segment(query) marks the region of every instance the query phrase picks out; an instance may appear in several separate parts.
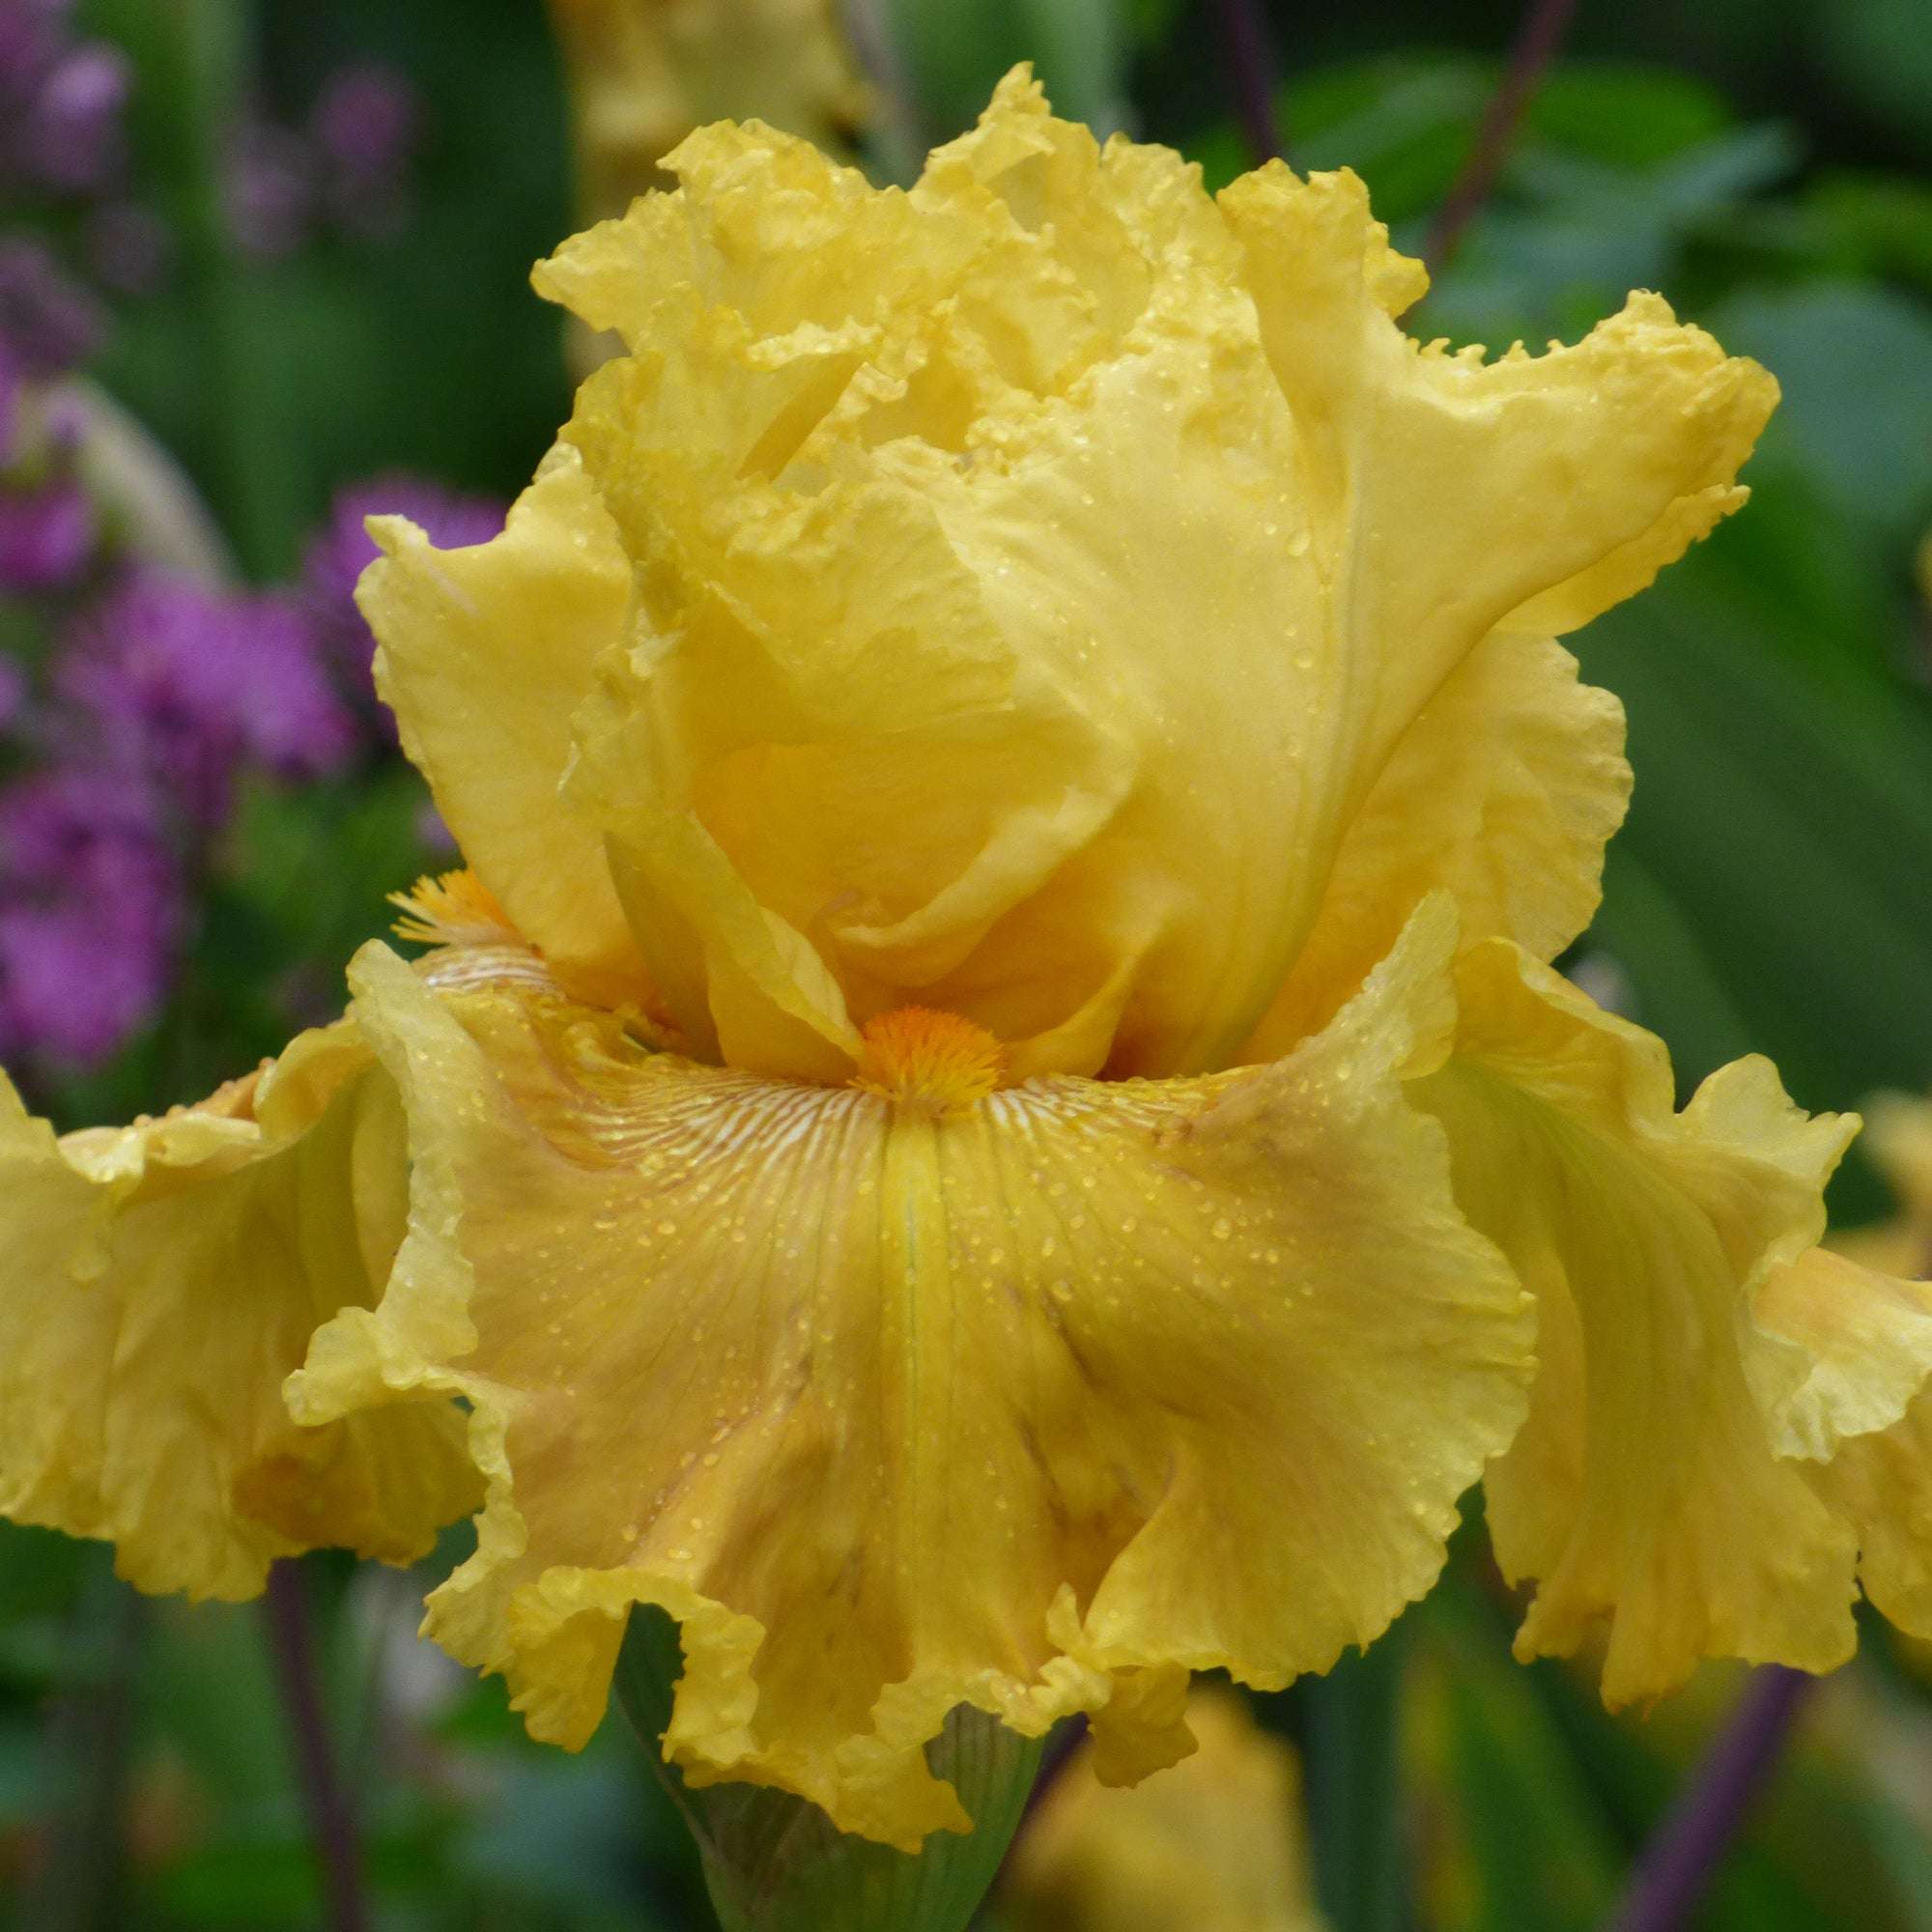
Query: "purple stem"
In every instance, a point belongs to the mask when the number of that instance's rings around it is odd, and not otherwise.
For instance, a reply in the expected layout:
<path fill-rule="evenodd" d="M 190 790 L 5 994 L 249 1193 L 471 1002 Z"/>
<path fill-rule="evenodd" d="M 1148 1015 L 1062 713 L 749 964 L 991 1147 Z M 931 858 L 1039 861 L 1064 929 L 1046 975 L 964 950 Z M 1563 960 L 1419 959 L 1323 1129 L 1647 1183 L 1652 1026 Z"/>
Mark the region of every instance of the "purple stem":
<path fill-rule="evenodd" d="M 1772 1773 L 1813 1678 L 1797 1670 L 1776 1665 L 1759 1668 L 1748 1681 L 1729 1721 L 1638 1859 L 1626 1896 L 1608 1923 L 1608 1932 L 1672 1932 L 1685 1924 L 1721 1864 L 1764 1782 Z"/>
<path fill-rule="evenodd" d="M 1222 44 L 1225 72 L 1235 111 L 1254 161 L 1258 165 L 1282 156 L 1283 145 L 1276 114 L 1277 71 L 1261 0 L 1215 0 L 1214 10 Z"/>
<path fill-rule="evenodd" d="M 266 1626 L 286 1713 L 330 1932 L 367 1932 L 370 1924 L 355 1817 L 333 1758 L 320 1689 L 313 1623 L 303 1575 L 295 1560 L 280 1560 L 270 1568 L 264 1604 Z"/>
<path fill-rule="evenodd" d="M 1432 225 L 1424 252 L 1432 273 L 1440 270 L 1452 257 L 1463 232 L 1492 190 L 1512 145 L 1522 114 L 1560 44 L 1576 10 L 1577 0 L 1529 0 L 1501 80 L 1487 104 L 1471 151 Z"/>

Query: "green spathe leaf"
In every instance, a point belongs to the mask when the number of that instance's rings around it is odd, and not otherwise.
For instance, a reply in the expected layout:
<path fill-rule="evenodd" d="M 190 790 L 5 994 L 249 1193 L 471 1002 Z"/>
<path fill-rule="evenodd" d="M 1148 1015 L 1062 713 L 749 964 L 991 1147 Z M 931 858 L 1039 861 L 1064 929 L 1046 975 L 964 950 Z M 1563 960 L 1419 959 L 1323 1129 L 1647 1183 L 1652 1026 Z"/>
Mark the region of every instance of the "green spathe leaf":
<path fill-rule="evenodd" d="M 662 1610 L 641 1606 L 633 1612 L 615 1674 L 619 1699 L 696 1837 L 723 1932 L 963 1932 L 989 1889 L 1023 1812 L 1038 1764 L 1041 1741 L 1023 1739 L 982 1713 L 957 1709 L 927 1751 L 934 1772 L 952 1782 L 977 1828 L 968 1835 L 935 1833 L 917 1856 L 838 1833 L 819 1808 L 789 1794 L 733 1782 L 696 1790 L 656 1756 L 682 1662 L 674 1626 Z"/>

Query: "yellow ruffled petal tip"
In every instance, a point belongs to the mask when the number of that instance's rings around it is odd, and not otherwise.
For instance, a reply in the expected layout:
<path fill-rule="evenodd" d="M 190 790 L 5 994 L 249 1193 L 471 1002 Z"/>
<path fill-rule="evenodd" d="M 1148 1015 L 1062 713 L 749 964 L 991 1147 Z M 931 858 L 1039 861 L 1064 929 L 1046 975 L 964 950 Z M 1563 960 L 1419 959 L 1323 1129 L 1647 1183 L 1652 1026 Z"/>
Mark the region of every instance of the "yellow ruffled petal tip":
<path fill-rule="evenodd" d="M 1005 1053 L 998 1040 L 983 1028 L 956 1014 L 908 1006 L 875 1017 L 862 1029 L 863 1051 L 852 1086 L 883 1097 L 904 1113 L 937 1119 L 963 1114 L 1001 1085 Z"/>

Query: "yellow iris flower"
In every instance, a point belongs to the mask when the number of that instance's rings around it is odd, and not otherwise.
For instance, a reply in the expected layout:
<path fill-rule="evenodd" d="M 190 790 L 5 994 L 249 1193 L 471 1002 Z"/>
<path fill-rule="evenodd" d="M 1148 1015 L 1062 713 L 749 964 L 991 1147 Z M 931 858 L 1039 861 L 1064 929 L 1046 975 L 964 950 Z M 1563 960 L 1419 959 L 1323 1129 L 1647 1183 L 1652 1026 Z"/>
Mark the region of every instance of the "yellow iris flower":
<path fill-rule="evenodd" d="M 1258 1727 L 1236 1694 L 1204 1686 L 1190 1696 L 1186 1719 L 1199 1747 L 1189 1757 L 1129 1790 L 1108 1789 L 1095 1779 L 1084 1749 L 1046 1793 L 1019 1840 L 1003 1882 L 1001 1921 L 1021 1932 L 1319 1932 L 1324 1925 L 1312 1897 L 1302 1828 L 1299 1769 L 1291 1746 Z"/>
<path fill-rule="evenodd" d="M 1436 1576 L 1461 1494 L 1481 1476 L 1502 1567 L 1536 1587 L 1519 1647 L 1562 1654 L 1605 1632 L 1605 1695 L 1651 1698 L 1720 1652 L 1827 1669 L 1851 1653 L 1857 1587 L 1928 1634 L 1931 1295 L 1820 1250 L 1822 1186 L 1857 1122 L 1800 1115 L 1762 1060 L 1722 1069 L 1679 1112 L 1662 1044 L 1595 1007 L 1546 963 L 1586 924 L 1628 785 L 1620 710 L 1552 639 L 1636 589 L 1743 499 L 1733 479 L 1776 396 L 1772 380 L 1643 295 L 1576 346 L 1494 359 L 1410 341 L 1393 319 L 1424 290 L 1349 176 L 1261 170 L 1211 200 L 1177 156 L 1059 123 L 1023 73 L 908 192 L 884 191 L 764 127 L 711 127 L 671 156 L 681 185 L 566 243 L 536 281 L 628 351 L 598 371 L 497 541 L 446 553 L 396 519 L 362 587 L 387 699 L 473 870 L 412 902 L 421 964 L 371 945 L 353 963 L 350 1021 L 294 1046 L 253 1095 L 104 1139 L 6 1123 L 0 1507 L 118 1543 L 138 1582 L 235 1593 L 294 1540 L 405 1553 L 466 1502 L 453 1416 L 488 1487 L 475 1553 L 430 1600 L 428 1631 L 459 1659 L 503 1675 L 535 1735 L 575 1747 L 599 1721 L 630 1607 L 668 1609 L 687 1658 L 665 1747 L 694 1784 L 740 1778 L 801 1793 L 846 1831 L 907 1847 L 968 1819 L 922 1748 L 961 1703 L 1030 1734 L 1087 1711 L 1102 1776 L 1123 1781 L 1182 1755 L 1190 1671 L 1276 1687 L 1372 1638 Z"/>

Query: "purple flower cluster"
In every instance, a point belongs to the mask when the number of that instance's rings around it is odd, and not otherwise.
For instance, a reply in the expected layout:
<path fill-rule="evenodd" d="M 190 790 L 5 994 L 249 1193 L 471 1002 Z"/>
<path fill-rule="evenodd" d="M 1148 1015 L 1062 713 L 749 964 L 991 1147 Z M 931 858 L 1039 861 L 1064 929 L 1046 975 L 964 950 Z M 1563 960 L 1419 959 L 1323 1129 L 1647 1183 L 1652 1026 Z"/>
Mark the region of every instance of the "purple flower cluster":
<path fill-rule="evenodd" d="M 49 250 L 31 237 L 0 238 L 0 594 L 43 592 L 65 586 L 78 573 L 94 545 L 93 509 L 71 470 L 73 437 L 57 405 L 50 405 L 44 384 L 92 355 L 102 333 L 102 316 L 94 298 L 67 275 Z"/>
<path fill-rule="evenodd" d="M 380 63 L 366 62 L 341 68 L 325 82 L 303 125 L 291 127 L 257 112 L 243 119 L 233 139 L 228 179 L 228 208 L 231 230 L 240 245 L 256 255 L 284 256 L 323 230 L 364 236 L 393 232 L 407 210 L 409 170 L 418 139 L 420 117 L 417 96 L 401 73 Z"/>
<path fill-rule="evenodd" d="M 310 547 L 301 583 L 287 591 L 248 592 L 211 587 L 151 567 L 90 559 L 101 585 L 49 623 L 50 643 L 38 680 L 15 661 L 0 657 L 0 748 L 10 744 L 26 774 L 0 787 L 0 1058 L 85 1065 L 107 1056 L 152 1019 L 167 993 L 189 919 L 187 888 L 230 812 L 238 780 L 251 772 L 294 781 L 336 772 L 382 744 L 369 668 L 374 643 L 353 602 L 354 582 L 375 549 L 360 526 L 364 514 L 393 510 L 414 518 L 443 546 L 484 541 L 501 527 L 500 506 L 397 475 L 345 490 Z"/>
<path fill-rule="evenodd" d="M 260 769 L 284 779 L 313 778 L 338 768 L 355 756 L 360 733 L 324 667 L 302 614 L 287 597 L 218 592 L 152 569 L 136 569 L 72 620 L 53 668 L 51 686 L 66 717 L 79 727 L 75 751 L 139 781 L 157 799 L 169 801 L 191 832 L 211 835 L 227 818 L 235 779 L 244 769 Z"/>
<path fill-rule="evenodd" d="M 43 239 L 15 230 L 0 238 L 0 594 L 36 595 L 63 590 L 73 582 L 96 549 L 95 509 L 73 471 L 73 439 L 46 386 L 96 353 L 107 323 L 101 303 Z M 78 209 L 90 233 L 97 215 L 125 232 L 139 212 L 99 201 L 119 176 L 123 158 L 121 122 L 130 77 L 125 55 L 106 43 L 76 39 L 70 26 L 71 0 L 0 0 L 0 202 L 24 212 L 43 203 L 70 222 Z"/>
<path fill-rule="evenodd" d="M 34 192 L 66 197 L 100 190 L 117 175 L 122 159 L 121 117 L 130 82 L 127 60 L 119 50 L 101 42 L 76 41 L 71 30 L 71 0 L 9 0 L 0 13 L 0 193 L 11 199 Z"/>
<path fill-rule="evenodd" d="M 0 600 L 11 655 L 0 654 L 0 1059 L 59 1067 L 99 1063 L 150 1022 L 168 994 L 192 922 L 192 882 L 206 875 L 241 781 L 252 774 L 294 782 L 335 772 L 394 739 L 373 697 L 372 639 L 352 600 L 355 580 L 375 551 L 360 526 L 365 513 L 394 510 L 413 517 L 444 545 L 482 541 L 501 527 L 501 508 L 392 475 L 343 493 L 311 547 L 299 583 L 270 592 L 225 589 L 128 559 L 115 540 L 125 509 L 103 513 L 82 466 L 84 403 L 66 377 L 95 356 L 108 325 L 99 289 L 138 294 L 165 267 L 168 234 L 122 192 L 129 65 L 121 50 L 75 33 L 72 0 L 0 0 L 0 203 L 43 228 L 38 236 L 14 220 L 0 237 Z M 330 76 L 299 128 L 246 118 L 236 137 L 228 192 L 236 241 L 245 248 L 281 253 L 324 230 L 365 234 L 389 228 L 402 216 L 419 119 L 417 97 L 390 68 L 360 63 Z"/>
<path fill-rule="evenodd" d="M 153 284 L 166 257 L 166 234 L 155 216 L 121 193 L 125 152 L 123 121 L 131 76 L 127 56 L 107 42 L 76 38 L 71 26 L 72 0 L 5 0 L 0 6 L 0 202 L 18 210 L 43 205 L 60 210 L 71 226 L 78 214 L 79 241 L 89 272 L 111 288 L 135 291 Z"/>
<path fill-rule="evenodd" d="M 137 778 L 105 767 L 53 766 L 0 792 L 0 1059 L 39 1058 L 83 1065 L 99 1062 L 150 1020 L 165 994 L 184 916 L 177 859 L 158 832 L 155 801 Z"/>

